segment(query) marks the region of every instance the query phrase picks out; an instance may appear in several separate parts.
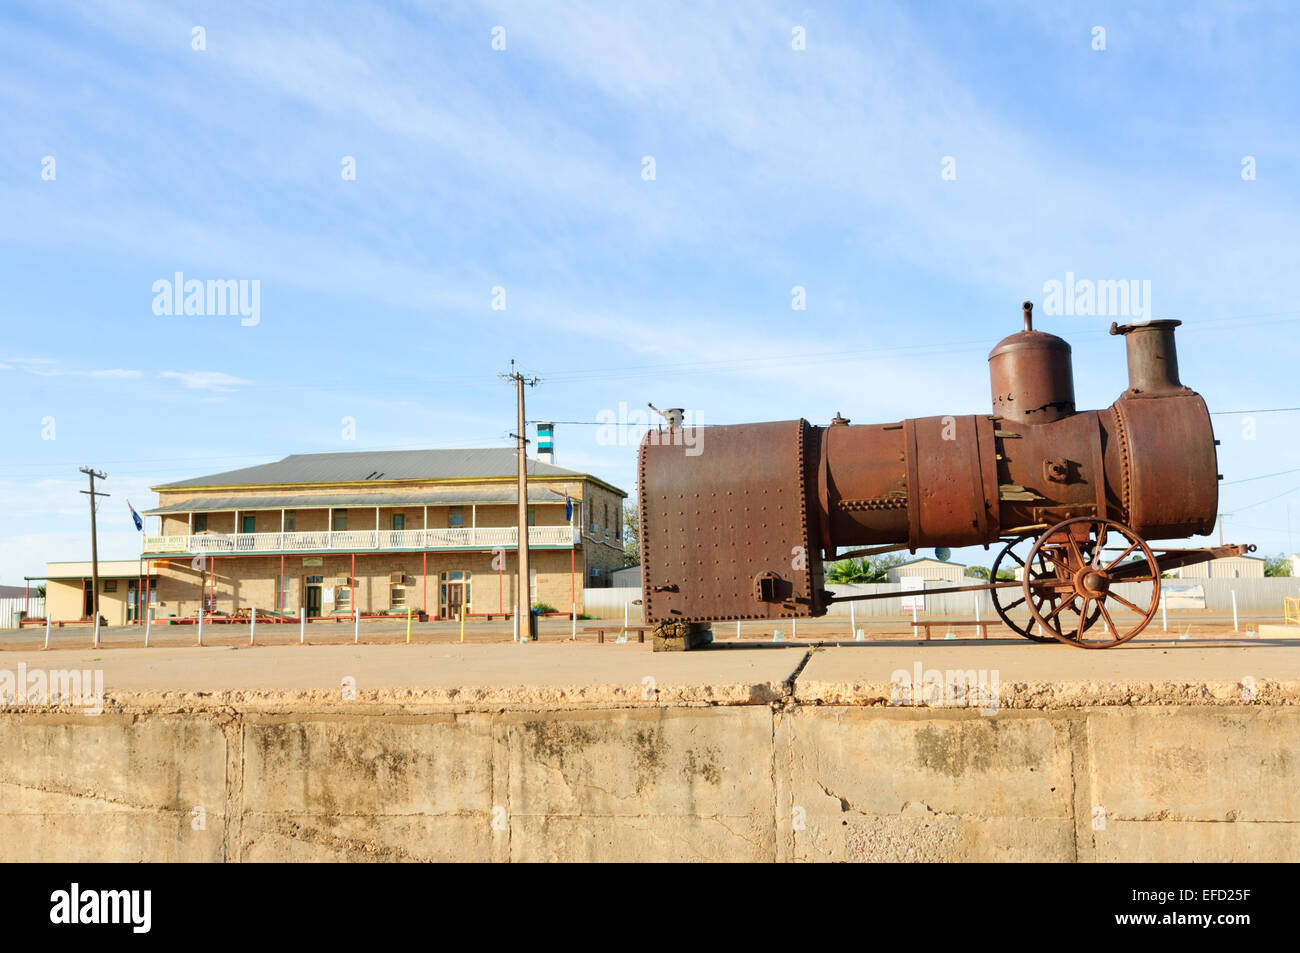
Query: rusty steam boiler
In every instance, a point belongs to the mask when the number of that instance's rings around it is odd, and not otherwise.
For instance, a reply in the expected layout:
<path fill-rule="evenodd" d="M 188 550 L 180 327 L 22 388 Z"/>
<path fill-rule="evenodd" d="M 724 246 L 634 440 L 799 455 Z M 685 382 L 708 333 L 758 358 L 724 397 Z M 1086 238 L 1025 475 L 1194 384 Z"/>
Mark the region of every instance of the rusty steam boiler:
<path fill-rule="evenodd" d="M 1030 640 L 1096 648 L 1116 646 L 1138 634 L 1158 611 L 1161 571 L 1255 549 L 1252 545 L 1153 551 L 1148 542 L 1209 534 L 1216 520 L 1219 479 L 1211 420 L 1204 399 L 1179 381 L 1174 335 L 1178 320 L 1111 326 L 1127 347 L 1129 386 L 1106 410 L 1076 411 L 1070 347 L 1062 338 L 1032 328 L 1032 303 L 1024 303 L 1024 329 L 1002 340 L 989 355 L 993 413 L 919 418 L 884 424 L 854 425 L 839 415 L 824 428 L 802 420 L 683 429 L 679 417 L 645 436 L 639 452 L 639 490 L 644 611 L 651 624 L 822 616 L 837 597 L 824 588 L 823 561 L 921 548 L 1000 544 L 989 583 L 927 592 L 989 590 L 1005 624 Z M 1015 581 L 997 579 L 1003 569 L 1015 570 Z"/>

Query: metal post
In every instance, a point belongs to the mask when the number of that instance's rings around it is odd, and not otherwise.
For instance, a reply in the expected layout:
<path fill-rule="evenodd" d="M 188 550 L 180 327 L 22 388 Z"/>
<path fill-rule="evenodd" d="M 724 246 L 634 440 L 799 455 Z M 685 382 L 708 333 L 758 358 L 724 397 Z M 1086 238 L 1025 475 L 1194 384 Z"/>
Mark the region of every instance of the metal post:
<path fill-rule="evenodd" d="M 48 649 L 49 647 L 51 624 L 48 611 L 46 613 L 46 619 L 44 648 Z M 146 635 L 146 646 L 147 644 L 147 633 Z"/>
<path fill-rule="evenodd" d="M 410 644 L 411 640 L 411 609 L 408 605 L 407 612 L 406 644 Z"/>
<path fill-rule="evenodd" d="M 203 643 L 202 639 L 203 633 L 204 607 L 201 601 L 198 624 L 198 645 L 202 647 Z"/>
<path fill-rule="evenodd" d="M 1167 622 L 1167 613 L 1164 595 L 1162 590 L 1160 601 L 1162 620 L 1162 630 L 1166 632 L 1168 631 Z"/>
<path fill-rule="evenodd" d="M 145 639 L 144 641 L 145 647 L 149 647 L 151 628 L 151 612 L 146 605 L 145 613 L 146 623 Z"/>
<path fill-rule="evenodd" d="M 250 607 L 250 646 L 254 644 L 254 640 L 256 620 L 256 609 L 254 605 L 253 607 Z"/>
<path fill-rule="evenodd" d="M 460 606 L 460 642 L 464 643 L 465 627 L 465 606 L 463 601 Z"/>
<path fill-rule="evenodd" d="M 1233 621 L 1234 633 L 1239 632 L 1238 619 L 1238 612 L 1236 595 L 1235 590 L 1231 590 L 1232 601 Z"/>
<path fill-rule="evenodd" d="M 576 641 L 576 634 L 577 628 L 576 624 L 577 620 L 576 601 L 572 603 L 571 618 L 572 622 L 571 641 Z"/>
<path fill-rule="evenodd" d="M 359 643 L 359 606 L 356 601 L 355 587 L 354 585 L 353 590 L 354 628 L 354 644 Z"/>
<path fill-rule="evenodd" d="M 98 611 L 96 611 L 94 623 L 93 646 L 97 648 L 99 645 L 99 632 L 100 624 Z"/>
<path fill-rule="evenodd" d="M 300 644 L 305 644 L 305 632 L 306 620 L 305 605 L 300 605 Z"/>

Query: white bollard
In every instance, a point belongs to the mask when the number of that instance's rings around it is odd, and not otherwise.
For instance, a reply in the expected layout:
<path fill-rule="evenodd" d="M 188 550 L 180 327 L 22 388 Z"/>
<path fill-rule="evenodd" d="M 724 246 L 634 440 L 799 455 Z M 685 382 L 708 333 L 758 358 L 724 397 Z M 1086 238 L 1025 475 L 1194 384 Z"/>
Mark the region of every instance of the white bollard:
<path fill-rule="evenodd" d="M 737 619 L 736 626 L 736 636 L 737 640 L 741 640 L 741 621 Z"/>
<path fill-rule="evenodd" d="M 203 630 L 204 612 L 202 606 L 200 609 L 198 623 L 198 645 L 203 646 Z"/>
<path fill-rule="evenodd" d="M 359 643 L 359 606 L 354 606 L 354 644 Z"/>
<path fill-rule="evenodd" d="M 1235 590 L 1231 590 L 1232 601 L 1233 621 L 1234 633 L 1239 632 L 1238 623 L 1238 611 Z"/>
<path fill-rule="evenodd" d="M 147 608 L 146 611 L 146 622 L 145 639 L 144 641 L 145 647 L 149 647 L 150 641 L 152 614 Z"/>
<path fill-rule="evenodd" d="M 856 639 L 855 603 L 850 602 L 850 625 L 851 633 Z"/>
<path fill-rule="evenodd" d="M 49 647 L 51 624 L 48 614 L 48 609 L 46 614 L 47 614 L 45 630 L 44 648 L 48 649 Z"/>
<path fill-rule="evenodd" d="M 913 622 L 913 635 L 916 636 L 918 627 L 917 611 L 917 607 L 914 601 L 912 608 Z"/>
<path fill-rule="evenodd" d="M 572 618 L 571 637 L 571 641 L 576 641 L 576 634 L 577 628 L 576 624 L 577 620 L 576 603 L 575 601 L 572 605 L 571 620 Z"/>
<path fill-rule="evenodd" d="M 797 618 L 792 618 L 792 631 L 791 635 L 792 639 L 798 639 L 797 626 Z"/>
<path fill-rule="evenodd" d="M 980 608 L 980 593 L 974 593 L 974 600 L 975 620 L 977 624 L 981 621 Z"/>
<path fill-rule="evenodd" d="M 300 644 L 305 644 L 305 631 L 306 619 L 305 608 L 300 607 Z"/>
<path fill-rule="evenodd" d="M 517 609 L 518 608 L 512 607 L 512 617 L 513 637 L 513 641 L 517 643 L 519 640 L 519 623 Z"/>
<path fill-rule="evenodd" d="M 1163 592 L 1160 599 L 1162 619 L 1162 630 L 1166 632 L 1168 631 L 1167 620 L 1167 612 Z"/>
<path fill-rule="evenodd" d="M 94 623 L 93 642 L 93 647 L 98 648 L 99 644 L 99 637 L 100 623 L 99 614 L 96 612 Z"/>
<path fill-rule="evenodd" d="M 255 607 L 251 607 L 250 612 L 250 646 L 254 645 L 254 641 L 256 620 L 256 611 Z"/>

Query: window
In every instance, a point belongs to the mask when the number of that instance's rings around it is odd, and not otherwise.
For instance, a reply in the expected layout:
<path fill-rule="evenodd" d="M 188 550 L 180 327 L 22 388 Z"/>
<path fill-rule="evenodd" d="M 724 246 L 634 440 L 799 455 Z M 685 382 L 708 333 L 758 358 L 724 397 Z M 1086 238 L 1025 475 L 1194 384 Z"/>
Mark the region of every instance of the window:
<path fill-rule="evenodd" d="M 339 585 L 335 587 L 334 611 L 350 612 L 352 607 L 352 591 L 350 586 L 346 585 Z"/>
<path fill-rule="evenodd" d="M 392 515 L 392 529 L 396 531 L 401 531 L 405 529 L 405 514 L 396 513 Z"/>
<path fill-rule="evenodd" d="M 290 532 L 296 531 L 296 511 L 292 510 L 287 510 L 284 514 L 284 530 Z"/>
<path fill-rule="evenodd" d="M 454 528 L 463 527 L 464 523 L 463 516 L 463 506 L 451 506 L 448 510 L 448 526 Z"/>
<path fill-rule="evenodd" d="M 390 586 L 390 607 L 394 609 L 406 609 L 406 589 L 404 585 L 398 584 L 394 584 Z"/>
<path fill-rule="evenodd" d="M 207 532 L 207 513 L 193 514 L 193 529 L 195 533 Z"/>
<path fill-rule="evenodd" d="M 278 576 L 277 591 L 277 607 L 278 611 L 283 612 L 287 611 L 289 604 L 289 577 L 282 574 Z"/>
<path fill-rule="evenodd" d="M 536 525 L 536 507 L 533 505 L 528 505 L 527 510 L 527 521 L 529 526 Z"/>
<path fill-rule="evenodd" d="M 337 531 L 345 531 L 348 527 L 348 511 L 344 509 L 336 509 L 333 511 L 332 522 L 333 529 Z"/>
<path fill-rule="evenodd" d="M 118 581 L 114 579 L 106 579 L 102 581 L 102 591 L 106 593 L 112 592 L 116 592 L 118 587 Z"/>
<path fill-rule="evenodd" d="M 256 516 L 244 516 L 242 519 L 242 527 L 241 532 L 250 534 L 256 532 Z"/>

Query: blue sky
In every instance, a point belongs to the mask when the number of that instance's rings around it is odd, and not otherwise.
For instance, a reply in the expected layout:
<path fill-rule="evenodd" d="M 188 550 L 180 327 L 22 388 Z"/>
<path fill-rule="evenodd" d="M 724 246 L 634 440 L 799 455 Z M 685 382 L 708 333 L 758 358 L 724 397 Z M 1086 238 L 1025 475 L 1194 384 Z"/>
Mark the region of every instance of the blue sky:
<path fill-rule="evenodd" d="M 88 557 L 83 463 L 108 471 L 100 555 L 132 558 L 140 551 L 123 499 L 149 507 L 148 485 L 307 452 L 354 449 L 508 445 L 515 405 L 498 374 L 513 358 L 543 382 L 529 393 L 529 418 L 584 422 L 624 405 L 686 406 L 708 424 L 844 414 L 859 423 L 988 410 L 987 350 L 1020 325 L 1019 301 L 1040 302 L 1038 325 L 1072 342 L 1079 407 L 1106 407 L 1126 385 L 1122 342 L 1105 334 L 1113 318 L 1042 315 L 1044 283 L 1066 277 L 1151 281 L 1152 317 L 1179 317 L 1182 376 L 1217 412 L 1300 406 L 1300 116 L 1300 25 L 1286 4 L 941 3 L 793 4 L 74 3 L 0 3 L 0 391 L 9 414 L 0 471 L 0 583 L 41 573 L 46 560 Z M 1271 553 L 1300 547 L 1300 472 L 1252 479 L 1300 467 L 1300 414 L 1216 415 L 1229 537 Z M 258 280 L 260 317 L 155 315 L 153 284 L 180 271 L 188 278 Z M 596 426 L 558 425 L 556 461 L 633 489 L 635 447 L 598 444 Z M 806 288 L 806 311 L 791 310 L 792 287 Z M 505 311 L 492 310 L 495 287 L 505 288 Z M 504 27 L 505 50 L 492 49 L 494 27 Z"/>

